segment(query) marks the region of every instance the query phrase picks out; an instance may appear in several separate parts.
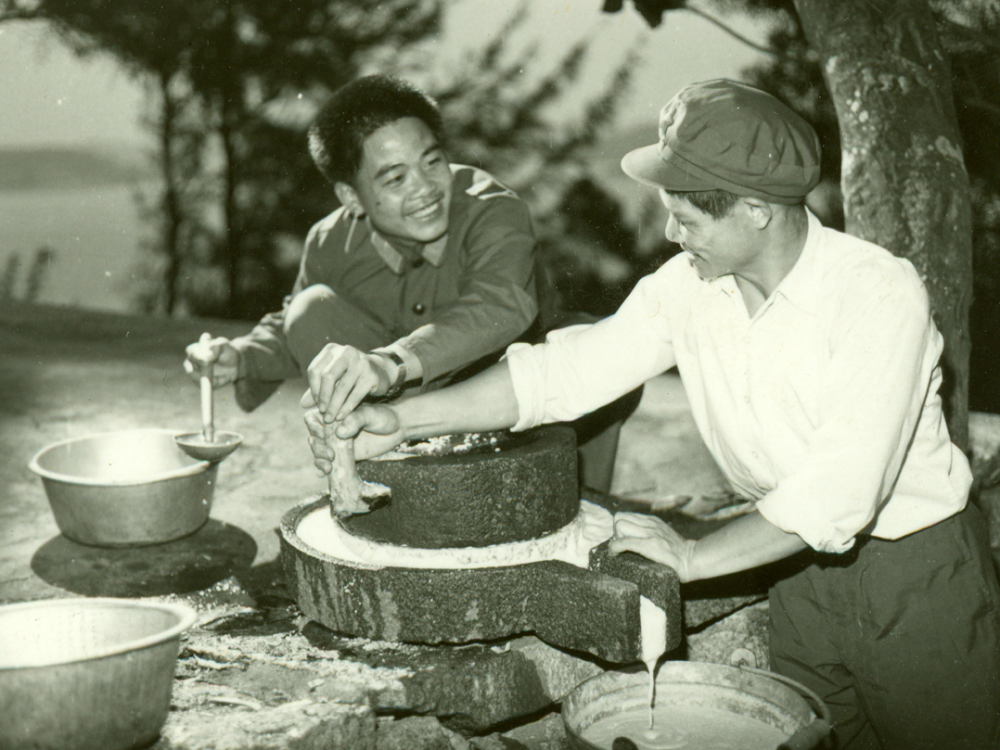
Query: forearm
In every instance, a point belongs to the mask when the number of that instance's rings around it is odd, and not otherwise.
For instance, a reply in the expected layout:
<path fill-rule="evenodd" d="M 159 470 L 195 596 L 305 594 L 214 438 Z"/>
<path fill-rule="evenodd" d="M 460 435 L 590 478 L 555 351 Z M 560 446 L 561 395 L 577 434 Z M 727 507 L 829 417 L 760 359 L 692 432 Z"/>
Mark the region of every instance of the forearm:
<path fill-rule="evenodd" d="M 238 379 L 250 379 L 264 381 L 280 381 L 299 375 L 299 371 L 291 355 L 281 325 L 282 313 L 274 313 L 266 316 L 247 334 L 232 340 L 232 344 L 240 356 Z"/>
<path fill-rule="evenodd" d="M 536 317 L 538 309 L 534 297 L 515 287 L 511 286 L 491 294 L 473 294 L 463 297 L 447 308 L 438 312 L 431 323 L 420 327 L 388 347 L 397 351 L 410 366 L 418 364 L 425 383 L 459 369 L 485 356 L 502 349 L 520 337 L 530 326 Z"/>
<path fill-rule="evenodd" d="M 508 428 L 517 422 L 518 408 L 507 363 L 502 361 L 475 376 L 452 386 L 398 402 L 393 407 L 399 419 L 401 432 L 409 439 L 417 439 L 446 434 L 465 432 L 478 432 Z"/>
<path fill-rule="evenodd" d="M 696 542 L 690 557 L 687 580 L 692 581 L 725 575 L 750 569 L 783 559 L 806 548 L 806 543 L 796 534 L 785 532 L 769 522 L 758 511 L 737 518 L 730 523 Z"/>

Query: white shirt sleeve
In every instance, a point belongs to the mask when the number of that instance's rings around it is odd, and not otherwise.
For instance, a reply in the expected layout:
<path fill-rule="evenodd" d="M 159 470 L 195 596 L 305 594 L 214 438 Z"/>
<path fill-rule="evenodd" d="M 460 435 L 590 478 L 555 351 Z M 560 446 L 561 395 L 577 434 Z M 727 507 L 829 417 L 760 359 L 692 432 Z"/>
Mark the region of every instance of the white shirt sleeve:
<path fill-rule="evenodd" d="M 853 546 L 855 534 L 870 529 L 881 507 L 890 497 L 914 437 L 941 349 L 941 338 L 931 320 L 926 292 L 912 268 L 899 266 L 897 261 L 886 261 L 873 272 L 870 266 L 853 274 L 843 296 L 831 289 L 830 356 L 818 389 L 819 421 L 799 469 L 780 480 L 777 486 L 760 499 L 757 508 L 766 519 L 783 530 L 799 534 L 810 546 L 821 551 L 842 552 Z"/>
<path fill-rule="evenodd" d="M 666 294 L 670 294 L 670 275 L 664 268 L 640 281 L 616 313 L 594 324 L 574 326 L 550 332 L 545 343 L 536 345 L 516 344 L 508 348 L 506 354 L 519 410 L 519 419 L 513 430 L 523 430 L 543 423 L 573 420 L 611 402 L 676 364 L 671 338 Z"/>

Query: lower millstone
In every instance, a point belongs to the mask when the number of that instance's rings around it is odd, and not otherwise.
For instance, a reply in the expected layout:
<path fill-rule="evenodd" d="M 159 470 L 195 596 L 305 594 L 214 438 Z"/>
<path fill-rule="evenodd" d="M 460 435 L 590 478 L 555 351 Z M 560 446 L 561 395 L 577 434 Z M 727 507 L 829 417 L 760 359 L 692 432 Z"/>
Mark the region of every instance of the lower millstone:
<path fill-rule="evenodd" d="M 578 512 L 579 500 L 575 435 L 568 427 L 552 425 L 514 434 L 505 433 L 497 448 L 444 455 L 420 455 L 392 460 L 365 460 L 356 465 L 361 479 L 390 487 L 391 501 L 369 513 L 346 517 L 340 522 L 352 534 L 377 541 L 416 547 L 435 548 L 484 546 L 541 537 L 569 523 Z"/>
<path fill-rule="evenodd" d="M 628 553 L 611 558 L 604 543 L 591 550 L 587 569 L 556 560 L 501 567 L 470 569 L 422 569 L 376 566 L 343 560 L 309 547 L 296 533 L 302 519 L 324 507 L 323 498 L 292 508 L 281 521 L 282 557 L 286 581 L 304 615 L 337 632 L 377 640 L 432 644 L 489 641 L 529 632 L 554 646 L 585 652 L 614 663 L 636 662 L 642 658 L 641 595 L 666 612 L 668 649 L 678 645 L 680 637 L 679 582 L 673 570 Z"/>

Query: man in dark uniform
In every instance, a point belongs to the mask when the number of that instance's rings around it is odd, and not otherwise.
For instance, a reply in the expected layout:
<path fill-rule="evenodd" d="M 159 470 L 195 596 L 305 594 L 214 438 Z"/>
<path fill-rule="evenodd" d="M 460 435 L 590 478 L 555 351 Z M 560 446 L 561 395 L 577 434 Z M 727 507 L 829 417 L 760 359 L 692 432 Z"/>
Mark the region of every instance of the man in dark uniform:
<path fill-rule="evenodd" d="M 214 338 L 208 356 L 198 343 L 189 347 L 189 371 L 206 358 L 213 361 L 215 386 L 235 383 L 237 401 L 246 411 L 256 408 L 285 380 L 303 373 L 319 385 L 317 396 L 324 407 L 352 409 L 364 396 L 387 396 L 407 388 L 429 388 L 446 382 L 455 372 L 521 337 L 536 318 L 535 241 L 527 205 L 483 170 L 449 164 L 443 149 L 443 124 L 436 104 L 412 85 L 387 76 L 368 76 L 340 88 L 322 108 L 309 132 L 310 150 L 318 167 L 332 184 L 341 206 L 309 231 L 297 279 L 280 312 L 268 315 L 248 334 L 233 340 Z"/>
<path fill-rule="evenodd" d="M 249 412 L 268 398 L 283 380 L 302 374 L 311 387 L 304 400 L 335 417 L 346 415 L 364 399 L 434 390 L 496 360 L 505 346 L 524 336 L 537 317 L 536 242 L 527 205 L 489 173 L 473 167 L 449 164 L 443 146 L 443 122 L 436 103 L 409 83 L 377 74 L 359 79 L 337 90 L 320 111 L 308 134 L 313 160 L 332 185 L 341 207 L 312 227 L 307 238 L 298 276 L 280 312 L 267 315 L 249 334 L 232 340 L 220 337 L 188 346 L 185 368 L 197 380 L 201 363 L 212 363 L 215 387 L 234 383 L 237 403 Z M 638 401 L 638 390 L 615 405 L 613 412 L 575 425 L 581 447 L 583 484 L 605 493 L 609 489 L 620 422 Z"/>

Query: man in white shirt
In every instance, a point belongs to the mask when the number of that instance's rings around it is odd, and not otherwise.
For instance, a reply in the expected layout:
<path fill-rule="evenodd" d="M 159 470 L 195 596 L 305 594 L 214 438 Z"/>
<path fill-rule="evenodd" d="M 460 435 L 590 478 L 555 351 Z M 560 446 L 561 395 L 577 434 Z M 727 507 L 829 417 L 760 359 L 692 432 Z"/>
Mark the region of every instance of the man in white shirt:
<path fill-rule="evenodd" d="M 756 510 L 699 540 L 686 540 L 654 515 L 617 514 L 612 552 L 633 551 L 674 568 L 684 583 L 742 571 L 802 553 L 801 566 L 771 590 L 771 667 L 815 690 L 830 707 L 840 749 L 1000 748 L 1000 598 L 982 516 L 967 500 L 971 476 L 966 458 L 950 441 L 939 398 L 941 338 L 933 323 L 925 288 L 911 264 L 870 243 L 823 227 L 802 203 L 819 178 L 819 144 L 811 127 L 772 96 L 732 81 L 712 81 L 685 87 L 661 112 L 658 143 L 627 154 L 621 165 L 632 178 L 657 188 L 668 213 L 666 235 L 686 251 L 640 282 L 616 314 L 593 325 L 556 330 L 541 346 L 513 345 L 502 363 L 462 385 L 386 407 L 362 406 L 340 428 L 344 438 L 355 433 L 358 458 L 380 454 L 406 438 L 568 421 L 618 397 L 676 364 L 701 435 L 734 489 L 757 500 Z M 310 442 L 320 471 L 329 470 L 330 451 L 313 437 Z M 321 415 L 308 414 L 311 434 L 322 435 Z"/>

